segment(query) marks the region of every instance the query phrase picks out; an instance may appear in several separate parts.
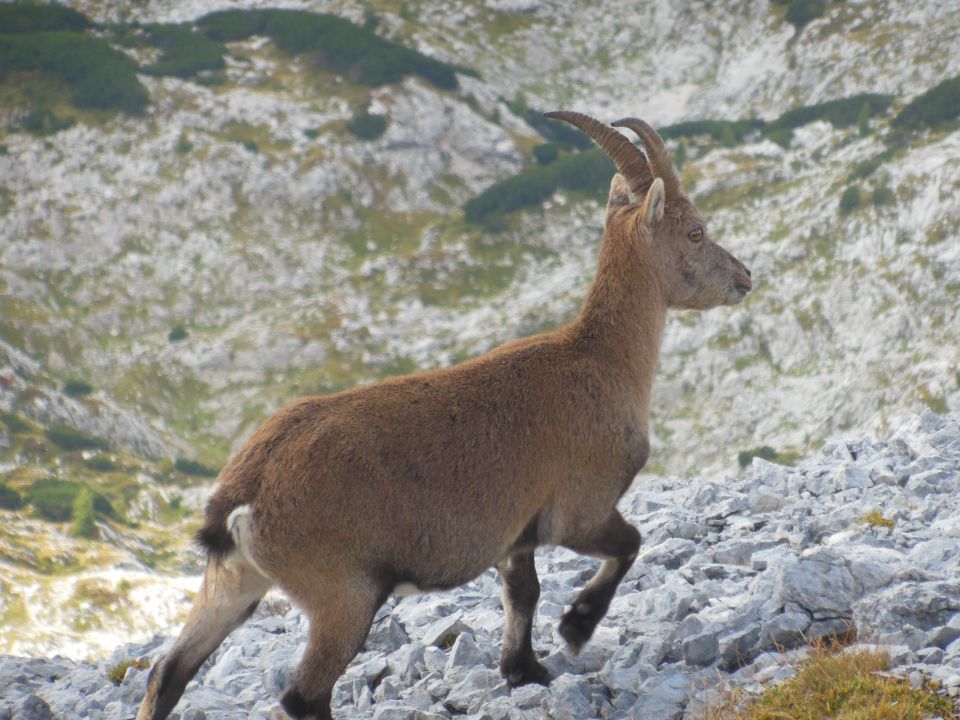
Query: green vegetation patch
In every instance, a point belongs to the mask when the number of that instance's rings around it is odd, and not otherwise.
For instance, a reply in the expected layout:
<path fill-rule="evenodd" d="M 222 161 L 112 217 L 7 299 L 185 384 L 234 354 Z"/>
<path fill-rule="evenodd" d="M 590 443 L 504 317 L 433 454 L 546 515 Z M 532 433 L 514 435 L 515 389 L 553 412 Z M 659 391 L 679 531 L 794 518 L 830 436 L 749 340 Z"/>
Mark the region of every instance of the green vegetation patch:
<path fill-rule="evenodd" d="M 74 499 L 71 516 L 72 521 L 71 536 L 91 539 L 97 537 L 97 531 L 95 521 L 95 512 L 94 492 L 88 487 L 84 486 L 77 493 Z"/>
<path fill-rule="evenodd" d="M 788 6 L 785 17 L 787 21 L 794 25 L 798 32 L 807 24 L 821 17 L 825 14 L 827 6 L 827 0 L 773 0 L 776 4 Z"/>
<path fill-rule="evenodd" d="M 82 397 L 90 394 L 94 390 L 90 384 L 83 380 L 75 378 L 71 378 L 66 381 L 63 388 L 65 394 L 72 397 Z"/>
<path fill-rule="evenodd" d="M 546 140 L 564 148 L 583 150 L 592 146 L 592 141 L 584 134 L 563 121 L 546 118 L 542 111 L 531 108 L 526 104 L 526 100 L 522 93 L 507 105 L 511 111 L 523 120 Z"/>
<path fill-rule="evenodd" d="M 48 108 L 38 107 L 33 109 L 24 116 L 20 123 L 20 128 L 31 134 L 38 136 L 51 135 L 68 128 L 75 124 L 74 118 L 62 118 Z"/>
<path fill-rule="evenodd" d="M 19 509 L 23 503 L 21 495 L 15 489 L 11 488 L 5 484 L 0 484 L 0 509 L 13 510 Z"/>
<path fill-rule="evenodd" d="M 913 130 L 934 127 L 942 123 L 956 119 L 960 114 L 960 75 L 944 81 L 912 100 L 893 120 L 892 125 L 896 128 L 907 130 Z"/>
<path fill-rule="evenodd" d="M 871 193 L 871 200 L 874 205 L 880 207 L 892 204 L 895 200 L 895 194 L 889 185 L 883 184 L 874 188 Z"/>
<path fill-rule="evenodd" d="M 548 165 L 555 161 L 559 155 L 559 149 L 557 143 L 549 142 L 536 145 L 533 149 L 533 155 L 537 162 L 542 165 Z"/>
<path fill-rule="evenodd" d="M 778 131 L 791 130 L 818 120 L 830 122 L 834 127 L 847 127 L 863 123 L 864 116 L 873 117 L 886 111 L 893 102 L 893 96 L 873 93 L 864 93 L 853 96 L 789 110 L 764 128 L 764 133 L 768 135 Z"/>
<path fill-rule="evenodd" d="M 227 50 L 222 43 L 196 31 L 188 24 L 152 24 L 145 27 L 148 43 L 161 50 L 161 56 L 155 64 L 143 68 L 142 72 L 153 75 L 191 78 L 204 71 L 212 71 L 222 69 L 225 65 L 223 56 Z"/>
<path fill-rule="evenodd" d="M 851 213 L 861 205 L 861 196 L 859 188 L 855 185 L 850 185 L 845 189 L 840 198 L 839 207 L 841 214 L 846 215 Z"/>
<path fill-rule="evenodd" d="M 707 136 L 727 146 L 742 142 L 747 135 L 755 131 L 762 130 L 765 125 L 764 121 L 759 119 L 735 120 L 697 120 L 678 123 L 661 128 L 659 132 L 664 139 L 674 139 Z"/>
<path fill-rule="evenodd" d="M 87 435 L 67 426 L 59 425 L 53 425 L 45 429 L 44 433 L 48 439 L 61 448 L 67 450 L 102 449 L 108 449 L 108 444 L 104 439 Z"/>
<path fill-rule="evenodd" d="M 16 415 L 5 411 L 0 411 L 0 420 L 6 427 L 9 432 L 13 434 L 20 434 L 33 431 L 31 425 Z"/>
<path fill-rule="evenodd" d="M 175 469 L 185 474 L 203 477 L 216 477 L 219 472 L 218 470 L 208 467 L 196 461 L 183 458 L 177 458 L 174 464 Z"/>
<path fill-rule="evenodd" d="M 895 148 L 889 147 L 868 159 L 856 164 L 850 173 L 850 180 L 854 180 L 866 178 L 876 171 L 879 167 L 889 161 L 894 155 L 896 151 Z"/>
<path fill-rule="evenodd" d="M 92 26 L 90 20 L 81 13 L 68 7 L 52 4 L 37 4 L 30 2 L 14 2 L 12 3 L 0 3 L 0 32 L 7 34 L 18 34 L 57 31 L 67 31 L 80 32 Z"/>
<path fill-rule="evenodd" d="M 603 192 L 616 170 L 611 160 L 599 148 L 562 156 L 550 165 L 531 167 L 512 177 L 493 185 L 464 205 L 465 218 L 468 222 L 496 227 L 506 214 L 524 208 L 538 206 L 560 188 L 575 191 Z"/>
<path fill-rule="evenodd" d="M 475 73 L 428 57 L 417 51 L 381 37 L 370 30 L 333 15 L 299 10 L 272 9 L 238 10 L 215 11 L 199 19 L 196 24 L 206 36 L 216 41 L 237 41 L 257 34 L 270 37 L 280 50 L 290 55 L 312 52 L 316 68 L 337 72 L 358 83 L 373 86 L 398 82 L 408 75 L 418 75 L 441 89 L 454 89 L 458 87 L 456 72 Z"/>
<path fill-rule="evenodd" d="M 114 472 L 120 469 L 120 466 L 115 462 L 109 458 L 103 455 L 97 455 L 95 456 L 84 460 L 84 465 L 89 468 L 98 472 Z"/>
<path fill-rule="evenodd" d="M 117 515 L 110 501 L 104 496 L 95 492 L 84 483 L 49 477 L 36 480 L 27 491 L 27 500 L 42 518 L 55 522 L 64 522 L 74 519 L 74 513 L 78 502 L 77 498 L 82 493 L 90 494 L 91 512 L 96 512 L 115 519 Z"/>
<path fill-rule="evenodd" d="M 383 115 L 364 113 L 351 117 L 346 126 L 348 131 L 358 139 L 370 141 L 381 137 L 385 131 L 387 126 L 387 118 Z"/>
<path fill-rule="evenodd" d="M 178 342 L 188 338 L 188 332 L 182 324 L 177 324 L 172 328 L 168 334 L 168 341 L 173 342 Z"/>
<path fill-rule="evenodd" d="M 52 76 L 68 84 L 72 90 L 70 102 L 77 107 L 141 114 L 148 104 L 148 94 L 137 78 L 137 64 L 123 53 L 113 48 L 103 39 L 73 32 L 59 31 L 29 33 L 20 35 L 0 34 L 0 82 L 14 71 L 38 71 Z"/>

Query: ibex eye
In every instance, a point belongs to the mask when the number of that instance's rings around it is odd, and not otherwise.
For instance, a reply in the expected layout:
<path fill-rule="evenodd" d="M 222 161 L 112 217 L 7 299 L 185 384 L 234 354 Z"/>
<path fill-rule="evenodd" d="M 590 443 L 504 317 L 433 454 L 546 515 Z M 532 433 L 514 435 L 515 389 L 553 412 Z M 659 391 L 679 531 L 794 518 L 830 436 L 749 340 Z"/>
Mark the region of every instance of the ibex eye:
<path fill-rule="evenodd" d="M 696 242 L 700 242 L 703 238 L 703 232 L 702 227 L 699 226 L 694 229 L 688 233 L 688 237 L 691 241 Z"/>

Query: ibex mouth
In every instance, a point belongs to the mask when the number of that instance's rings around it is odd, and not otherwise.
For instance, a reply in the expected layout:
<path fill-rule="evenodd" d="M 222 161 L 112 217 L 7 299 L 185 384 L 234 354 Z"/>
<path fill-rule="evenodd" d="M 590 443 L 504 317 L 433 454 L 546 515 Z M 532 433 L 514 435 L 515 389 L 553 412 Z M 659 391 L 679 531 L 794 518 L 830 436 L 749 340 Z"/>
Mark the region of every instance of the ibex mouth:
<path fill-rule="evenodd" d="M 727 303 L 731 305 L 739 304 L 744 299 L 751 289 L 751 285 L 745 285 L 738 282 L 733 285 L 731 293 Z"/>

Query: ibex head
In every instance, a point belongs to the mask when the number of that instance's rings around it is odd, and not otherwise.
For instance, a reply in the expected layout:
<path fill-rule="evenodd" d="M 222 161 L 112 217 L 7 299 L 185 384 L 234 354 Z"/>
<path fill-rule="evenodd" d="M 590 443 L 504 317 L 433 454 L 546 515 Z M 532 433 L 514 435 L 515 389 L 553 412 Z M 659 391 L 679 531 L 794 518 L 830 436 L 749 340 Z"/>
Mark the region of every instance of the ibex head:
<path fill-rule="evenodd" d="M 646 261 L 654 265 L 664 300 L 669 307 L 702 309 L 739 303 L 752 287 L 750 272 L 745 265 L 710 238 L 704 219 L 688 196 L 681 190 L 678 176 L 662 138 L 648 123 L 635 117 L 613 122 L 613 126 L 629 128 L 641 138 L 647 155 L 612 127 L 580 113 L 560 111 L 547 113 L 547 117 L 563 120 L 575 126 L 593 139 L 614 162 L 619 172 L 611 184 L 605 224 L 607 234 L 633 236 Z"/>

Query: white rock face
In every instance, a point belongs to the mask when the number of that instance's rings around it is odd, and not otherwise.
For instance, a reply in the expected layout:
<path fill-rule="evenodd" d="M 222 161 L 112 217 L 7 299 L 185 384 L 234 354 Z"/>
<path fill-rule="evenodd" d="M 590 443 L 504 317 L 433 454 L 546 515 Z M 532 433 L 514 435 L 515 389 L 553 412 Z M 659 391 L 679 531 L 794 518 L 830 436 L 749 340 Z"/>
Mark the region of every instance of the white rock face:
<path fill-rule="evenodd" d="M 642 530 L 648 549 L 622 583 L 607 616 L 580 655 L 571 655 L 556 632 L 557 609 L 568 605 L 597 564 L 563 549 L 541 551 L 536 558 L 542 589 L 533 646 L 555 677 L 549 687 L 530 686 L 508 691 L 497 670 L 503 616 L 493 571 L 452 592 L 391 599 L 378 614 L 366 645 L 337 684 L 333 702 L 337 718 L 444 718 L 464 714 L 472 718 L 680 718 L 708 704 L 720 682 L 752 692 L 789 676 L 804 650 L 780 653 L 817 637 L 855 630 L 859 641 L 851 650 L 888 652 L 895 672 L 911 679 L 932 676 L 952 695 L 960 692 L 960 418 L 957 412 L 942 417 L 929 414 L 909 420 L 889 440 L 838 438 L 794 469 L 757 460 L 742 479 L 710 480 L 644 477 L 621 503 L 625 516 Z M 183 717 L 265 718 L 305 647 L 306 618 L 274 601 L 271 609 L 232 634 L 200 671 L 176 710 Z M 0 714 L 47 707 L 55 714 L 102 718 L 132 715 L 145 687 L 146 672 L 130 669 L 119 688 L 104 681 L 107 666 L 123 658 L 158 657 L 172 640 L 157 638 L 147 644 L 119 647 L 110 661 L 94 666 L 66 661 L 0 657 Z M 780 512 L 755 512 L 748 501 L 752 492 L 784 487 Z M 880 466 L 900 479 L 892 483 L 821 484 L 822 477 L 871 475 Z M 941 481 L 920 497 L 908 486 L 915 473 L 940 473 Z M 876 524 L 876 511 L 894 523 L 892 528 Z M 807 489 L 813 483 L 823 490 L 815 495 Z"/>

